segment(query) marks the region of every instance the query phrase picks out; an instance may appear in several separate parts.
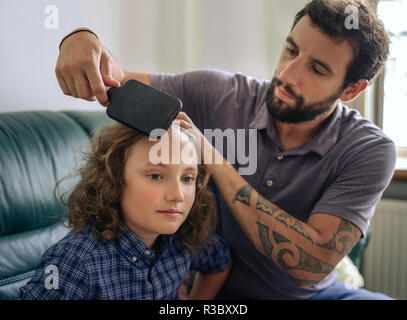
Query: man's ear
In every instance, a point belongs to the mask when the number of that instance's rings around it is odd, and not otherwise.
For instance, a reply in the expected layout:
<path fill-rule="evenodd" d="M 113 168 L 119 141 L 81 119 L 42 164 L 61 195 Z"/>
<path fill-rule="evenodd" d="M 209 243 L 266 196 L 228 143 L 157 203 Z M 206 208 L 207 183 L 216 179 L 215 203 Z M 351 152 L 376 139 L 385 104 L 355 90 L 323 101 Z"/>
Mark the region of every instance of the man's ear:
<path fill-rule="evenodd" d="M 344 91 L 340 97 L 340 99 L 344 102 L 348 102 L 354 99 L 362 92 L 366 89 L 369 83 L 367 79 L 361 79 L 355 83 L 349 85 Z"/>

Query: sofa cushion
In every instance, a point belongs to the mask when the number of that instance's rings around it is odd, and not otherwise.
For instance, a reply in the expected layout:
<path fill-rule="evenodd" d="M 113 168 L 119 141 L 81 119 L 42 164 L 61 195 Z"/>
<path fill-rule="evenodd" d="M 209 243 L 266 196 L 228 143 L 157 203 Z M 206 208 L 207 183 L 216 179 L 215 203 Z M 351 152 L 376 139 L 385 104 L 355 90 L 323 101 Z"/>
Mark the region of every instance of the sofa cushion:
<path fill-rule="evenodd" d="M 0 299 L 13 299 L 18 297 L 18 289 L 30 278 L 44 251 L 64 236 L 68 231 L 62 221 L 67 214 L 67 209 L 58 198 L 63 193 L 65 200 L 77 181 L 74 175 L 81 163 L 82 152 L 88 150 L 90 145 L 89 135 L 96 131 L 100 126 L 111 122 L 103 112 L 67 112 L 33 111 L 28 112 L 0 113 L 0 267 Z M 56 184 L 66 177 L 60 182 L 54 194 Z"/>
<path fill-rule="evenodd" d="M 101 126 L 107 125 L 111 125 L 114 121 L 106 115 L 105 111 L 100 112 L 84 111 L 63 111 L 62 113 L 66 115 L 72 119 L 91 137 Z"/>
<path fill-rule="evenodd" d="M 64 223 L 60 222 L 50 226 L 21 233 L 0 237 L 0 251 L 3 256 L 0 261 L 0 299 L 14 299 L 18 296 L 19 288 L 22 286 L 32 277 L 34 270 L 40 262 L 40 259 L 45 250 L 65 236 L 69 230 Z"/>
<path fill-rule="evenodd" d="M 43 227 L 56 223 L 66 212 L 66 208 L 54 198 L 54 190 L 57 182 L 64 177 L 74 172 L 76 167 L 79 163 L 78 151 L 88 148 L 89 142 L 87 134 L 70 118 L 62 114 L 54 112 L 20 112 L 0 114 L 0 166 L 1 170 L 0 181 L 0 235 L 4 236 Z"/>

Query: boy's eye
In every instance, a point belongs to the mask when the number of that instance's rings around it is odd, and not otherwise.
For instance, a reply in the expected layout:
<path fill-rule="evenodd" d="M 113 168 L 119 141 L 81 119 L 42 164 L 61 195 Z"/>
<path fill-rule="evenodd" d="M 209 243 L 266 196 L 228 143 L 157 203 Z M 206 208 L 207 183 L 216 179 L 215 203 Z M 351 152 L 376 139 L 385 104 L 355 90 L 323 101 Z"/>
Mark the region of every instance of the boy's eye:
<path fill-rule="evenodd" d="M 190 183 L 194 181 L 195 180 L 194 177 L 184 177 L 183 180 L 185 183 Z"/>
<path fill-rule="evenodd" d="M 150 174 L 149 177 L 153 180 L 159 180 L 161 177 L 161 175 L 159 174 Z"/>

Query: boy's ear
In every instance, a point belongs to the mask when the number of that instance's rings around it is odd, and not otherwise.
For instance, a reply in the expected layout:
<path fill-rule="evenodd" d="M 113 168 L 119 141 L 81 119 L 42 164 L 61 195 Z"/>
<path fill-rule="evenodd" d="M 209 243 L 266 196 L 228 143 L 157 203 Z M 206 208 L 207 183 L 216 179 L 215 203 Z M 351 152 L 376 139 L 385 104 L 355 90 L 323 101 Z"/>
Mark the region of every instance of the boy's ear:
<path fill-rule="evenodd" d="M 340 97 L 340 98 L 343 102 L 347 102 L 352 100 L 354 99 L 362 92 L 366 89 L 369 83 L 367 79 L 361 79 L 355 83 L 349 85 L 344 91 Z"/>

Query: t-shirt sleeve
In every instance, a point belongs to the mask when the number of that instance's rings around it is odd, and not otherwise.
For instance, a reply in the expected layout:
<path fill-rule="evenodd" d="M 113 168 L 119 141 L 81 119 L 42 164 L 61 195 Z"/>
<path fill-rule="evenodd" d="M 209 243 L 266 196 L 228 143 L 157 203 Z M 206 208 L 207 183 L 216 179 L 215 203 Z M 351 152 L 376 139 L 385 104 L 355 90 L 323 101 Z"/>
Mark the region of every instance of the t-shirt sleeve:
<path fill-rule="evenodd" d="M 213 273 L 217 273 L 223 271 L 227 266 L 230 260 L 230 251 L 228 243 L 222 238 L 215 234 L 213 234 L 211 238 L 211 242 L 207 245 L 205 249 L 200 252 L 198 256 L 193 259 L 191 265 L 191 269 L 194 270 L 209 274 Z"/>
<path fill-rule="evenodd" d="M 76 256 L 63 250 L 54 250 L 52 247 L 42 255 L 41 261 L 34 274 L 27 284 L 20 289 L 20 300 L 79 300 L 88 298 L 89 284 L 88 274 L 86 271 L 82 261 Z"/>
<path fill-rule="evenodd" d="M 233 75 L 222 71 L 205 69 L 205 70 L 190 71 L 185 73 L 177 74 L 151 74 L 150 77 L 151 86 L 155 88 L 177 97 L 182 101 L 183 110 L 194 122 L 198 127 L 203 123 L 204 115 L 209 113 L 210 109 L 216 109 L 221 100 L 228 82 Z"/>
<path fill-rule="evenodd" d="M 221 127 L 221 124 L 225 121 L 235 117 L 234 122 L 238 121 L 238 114 L 242 119 L 242 115 L 254 112 L 251 108 L 258 89 L 262 83 L 255 79 L 239 73 L 231 73 L 220 70 L 210 69 L 203 69 L 179 74 L 150 74 L 150 80 L 151 86 L 155 88 L 177 97 L 182 101 L 183 106 L 183 110 L 193 121 L 198 128 L 204 128 Z"/>
<path fill-rule="evenodd" d="M 330 184 L 320 199 L 313 208 L 312 213 L 326 213 L 341 217 L 357 226 L 362 232 L 362 236 L 366 236 L 370 221 L 374 213 L 376 205 L 380 199 L 385 189 L 390 182 L 394 172 L 396 157 L 396 150 L 393 142 L 387 140 L 362 149 L 358 152 L 353 154 L 346 162 L 337 175 L 335 180 Z"/>

